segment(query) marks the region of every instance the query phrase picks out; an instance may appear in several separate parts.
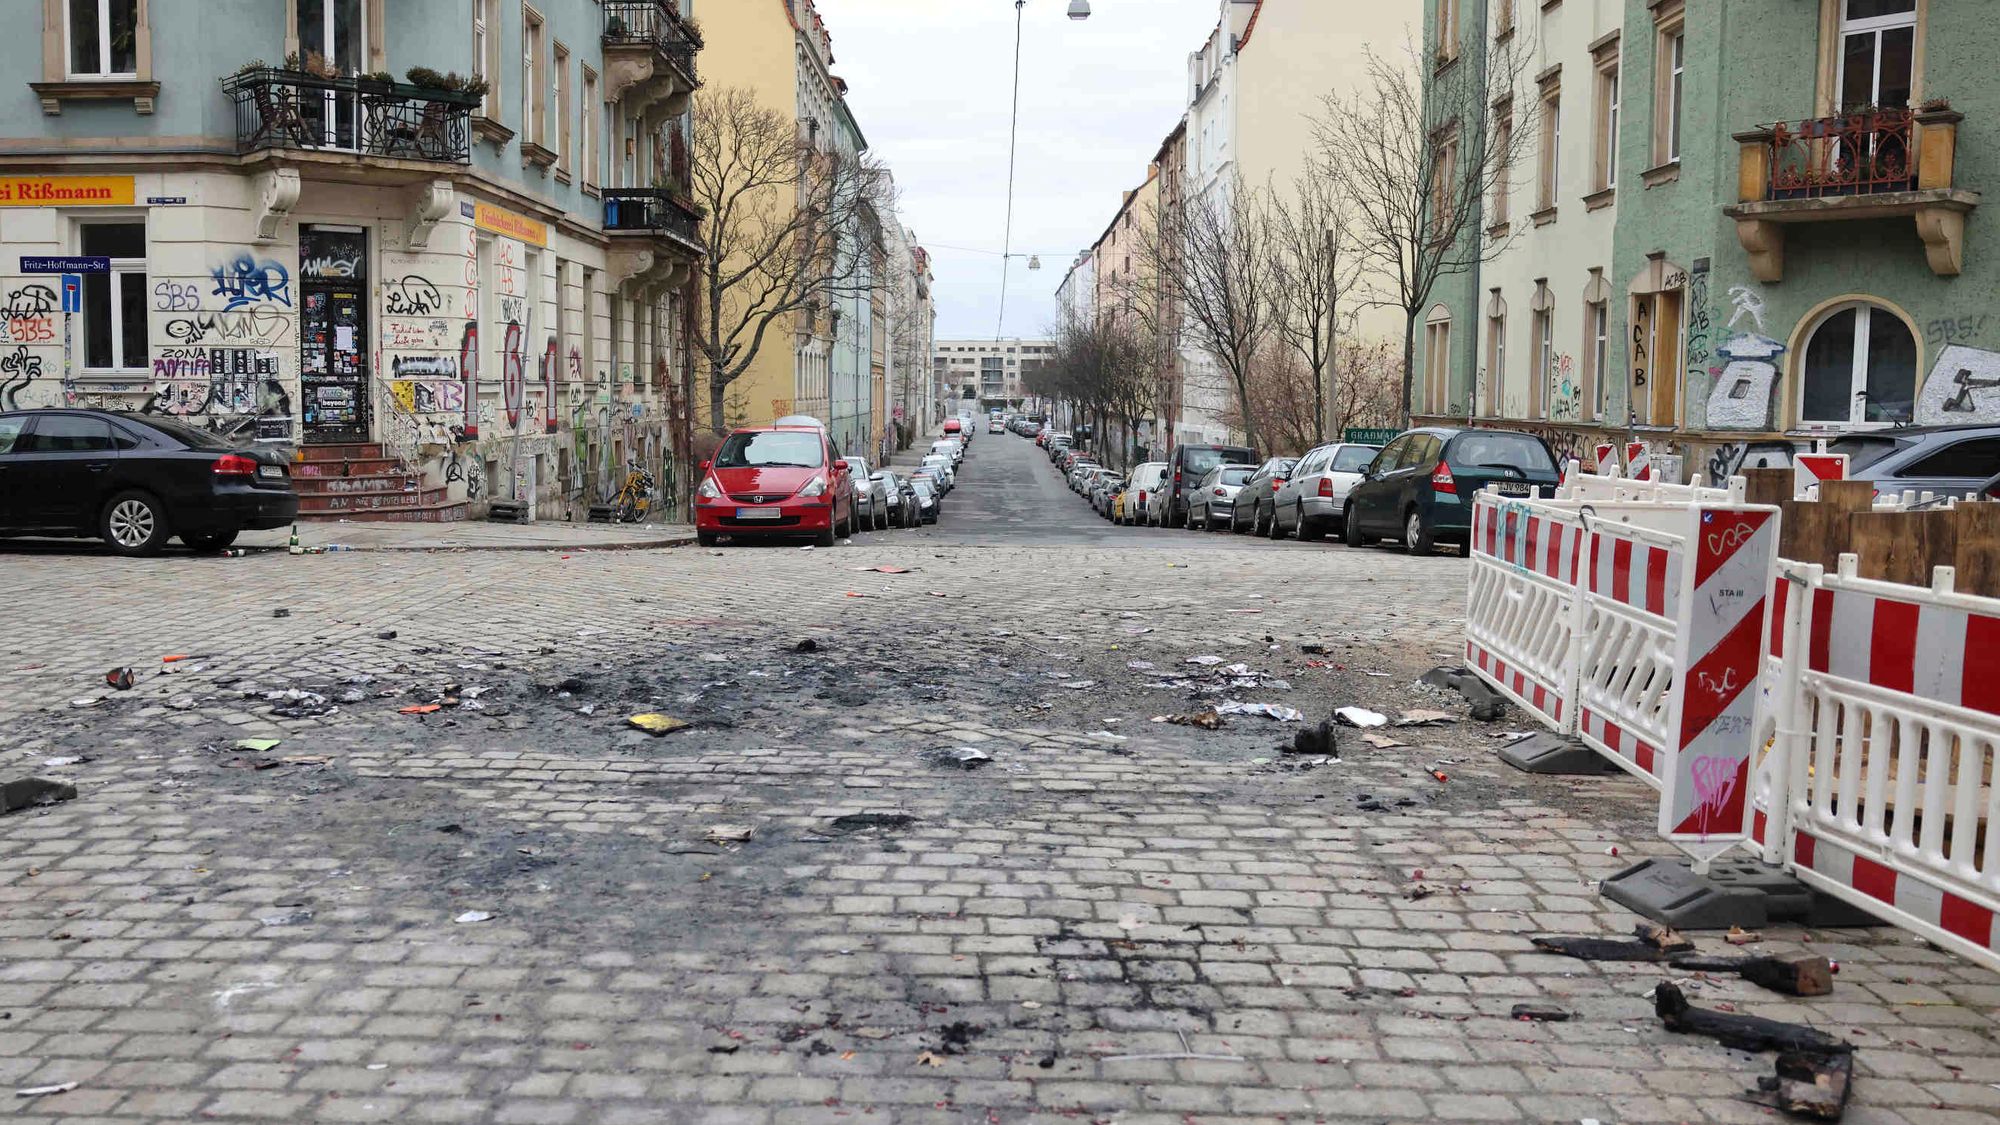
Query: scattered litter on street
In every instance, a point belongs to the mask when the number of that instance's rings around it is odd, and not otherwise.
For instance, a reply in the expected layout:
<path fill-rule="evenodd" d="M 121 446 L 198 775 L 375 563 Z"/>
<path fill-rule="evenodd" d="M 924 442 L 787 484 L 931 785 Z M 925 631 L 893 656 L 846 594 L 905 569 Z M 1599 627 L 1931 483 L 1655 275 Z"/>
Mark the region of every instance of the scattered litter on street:
<path fill-rule="evenodd" d="M 75 786 L 68 783 L 31 777 L 0 784 L 0 814 L 9 813 L 33 807 L 50 805 L 75 799 L 78 795 Z"/>
<path fill-rule="evenodd" d="M 228 758 L 220 763 L 220 768 L 259 771 L 277 768 L 280 764 L 277 760 L 269 758 L 239 757 Z"/>
<path fill-rule="evenodd" d="M 1731 973 L 1769 990 L 1789 995 L 1809 997 L 1827 995 L 1832 992 L 1833 965 L 1826 957 L 1812 956 L 1790 959 L 1765 955 L 1720 956 L 1687 955 L 1674 957 L 1669 965 L 1681 971 Z"/>
<path fill-rule="evenodd" d="M 233 749 L 255 753 L 266 753 L 278 747 L 282 740 L 274 738 L 242 738 L 231 745 Z"/>
<path fill-rule="evenodd" d="M 1763 936 L 1760 932 L 1746 931 L 1737 926 L 1732 925 L 1724 937 L 1725 941 L 1733 945 L 1745 945 L 1763 941 Z"/>
<path fill-rule="evenodd" d="M 989 763 L 993 760 L 990 754 L 975 747 L 957 747 L 928 750 L 922 753 L 921 757 L 932 765 L 969 771 L 977 769 Z"/>
<path fill-rule="evenodd" d="M 287 689 L 264 693 L 263 698 L 273 704 L 271 710 L 274 715 L 294 718 L 320 716 L 334 712 L 337 708 L 327 697 L 318 693 L 299 689 Z"/>
<path fill-rule="evenodd" d="M 1304 714 L 1296 709 L 1279 705 L 1255 703 L 1246 703 L 1230 700 L 1223 702 L 1216 706 L 1215 713 L 1224 716 L 1236 715 L 1253 716 L 1260 716 L 1280 722 L 1299 722 L 1304 720 Z"/>
<path fill-rule="evenodd" d="M 1511 1011 L 1512 1018 L 1523 1021 L 1542 1022 L 1566 1022 L 1572 1018 L 1572 1012 L 1552 1003 L 1538 1002 L 1522 1002 L 1514 1005 Z"/>
<path fill-rule="evenodd" d="M 442 705 L 437 703 L 429 703 L 407 706 L 399 709 L 399 713 L 405 715 L 422 715 L 434 713 L 442 709 Z"/>
<path fill-rule="evenodd" d="M 181 653 L 164 655 L 160 658 L 163 664 L 169 664 L 181 662 L 191 658 L 190 654 Z"/>
<path fill-rule="evenodd" d="M 1506 715 L 1507 701 L 1480 677 L 1463 666 L 1453 667 L 1439 666 L 1421 676 L 1419 682 L 1437 688 L 1456 691 L 1463 695 L 1470 706 L 1472 718 L 1479 721 L 1496 721 Z"/>
<path fill-rule="evenodd" d="M 1076 690 L 1085 690 L 1096 686 L 1097 681 L 1085 679 L 1087 680 L 1077 680 L 1064 682 L 1060 686 L 1067 689 Z"/>
<path fill-rule="evenodd" d="M 392 640 L 397 639 L 399 633 L 395 630 L 384 630 L 376 634 L 377 639 L 386 640 Z"/>
<path fill-rule="evenodd" d="M 745 825 L 720 824 L 709 827 L 704 836 L 704 840 L 712 843 L 727 844 L 748 842 L 754 834 L 754 827 Z"/>
<path fill-rule="evenodd" d="M 77 755 L 45 759 L 42 765 L 46 768 L 61 768 L 84 763 L 90 761 L 90 757 Z"/>
<path fill-rule="evenodd" d="M 76 1089 L 80 1083 L 73 1081 L 64 1083 L 36 1087 L 18 1088 L 15 1092 L 17 1097 L 26 1098 L 31 1098 L 62 1094 Z"/>
<path fill-rule="evenodd" d="M 820 647 L 818 640 L 811 638 L 807 638 L 797 642 L 792 648 L 793 652 L 801 654 L 810 654 L 818 652 Z"/>
<path fill-rule="evenodd" d="M 835 831 L 848 834 L 872 830 L 895 830 L 906 829 L 915 823 L 917 818 L 910 814 L 898 813 L 867 812 L 843 815 L 833 818 L 828 825 Z"/>
<path fill-rule="evenodd" d="M 462 913 L 454 918 L 454 922 L 461 924 L 481 923 L 492 920 L 496 915 L 490 912 L 477 910 L 470 910 Z"/>
<path fill-rule="evenodd" d="M 1385 735 L 1370 733 L 1364 733 L 1361 737 L 1366 744 L 1374 748 L 1383 749 L 1406 746 L 1408 744 Z"/>
<path fill-rule="evenodd" d="M 1725 1047 L 1754 1052 L 1779 1051 L 1776 1078 L 1760 1079 L 1760 1093 L 1774 1099 L 1763 1103 L 1824 1120 L 1837 1120 L 1844 1110 L 1851 1083 L 1853 1045 L 1817 1029 L 1798 1024 L 1693 1007 L 1678 986 L 1666 981 L 1655 988 L 1655 1012 L 1669 1031 L 1713 1037 Z"/>
<path fill-rule="evenodd" d="M 1210 655 L 1199 655 L 1185 659 L 1185 663 L 1208 667 L 1216 666 L 1225 663 L 1222 657 Z"/>
<path fill-rule="evenodd" d="M 279 927 L 301 925 L 311 922 L 315 914 L 310 910 L 296 910 L 288 913 L 263 917 L 259 919 L 261 925 L 268 927 Z"/>
<path fill-rule="evenodd" d="M 1420 726 L 1449 724 L 1457 721 L 1455 717 L 1446 712 L 1422 709 L 1400 711 L 1395 726 Z"/>
<path fill-rule="evenodd" d="M 130 690 L 134 685 L 134 670 L 128 666 L 110 669 L 105 675 L 105 680 L 108 685 L 119 691 Z"/>
<path fill-rule="evenodd" d="M 1224 724 L 1220 715 L 1214 708 L 1204 711 L 1182 714 L 1152 716 L 1151 722 L 1197 727 L 1208 730 L 1220 729 Z"/>
<path fill-rule="evenodd" d="M 1337 720 L 1347 725 L 1359 728 L 1370 728 L 1384 726 L 1388 721 L 1385 715 L 1356 706 L 1349 706 L 1336 709 L 1334 713 Z"/>
<path fill-rule="evenodd" d="M 858 567 L 853 569 L 859 572 L 868 572 L 895 575 L 909 574 L 915 571 L 911 568 L 889 565 L 881 565 L 873 567 Z"/>
<path fill-rule="evenodd" d="M 686 721 L 663 714 L 651 713 L 631 715 L 627 721 L 632 726 L 657 737 L 688 728 L 691 724 Z"/>
<path fill-rule="evenodd" d="M 1327 720 L 1316 725 L 1298 732 L 1290 744 L 1282 748 L 1286 753 L 1337 757 L 1337 741 L 1334 724 Z"/>

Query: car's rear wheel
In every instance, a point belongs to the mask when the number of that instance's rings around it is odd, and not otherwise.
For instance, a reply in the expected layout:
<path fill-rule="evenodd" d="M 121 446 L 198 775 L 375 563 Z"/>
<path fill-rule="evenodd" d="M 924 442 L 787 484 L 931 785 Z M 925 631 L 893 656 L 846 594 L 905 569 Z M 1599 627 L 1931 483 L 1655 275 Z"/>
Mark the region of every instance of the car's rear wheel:
<path fill-rule="evenodd" d="M 197 533 L 183 533 L 180 537 L 186 546 L 195 551 L 209 551 L 218 550 L 230 546 L 238 538 L 239 530 L 230 530 L 221 532 Z"/>
<path fill-rule="evenodd" d="M 1431 529 L 1419 509 L 1412 508 L 1406 518 L 1404 533 L 1404 543 L 1406 551 L 1411 556 L 1422 557 L 1431 556 L 1434 552 L 1435 546 Z"/>
<path fill-rule="evenodd" d="M 1351 503 L 1343 511 L 1343 538 L 1346 545 L 1351 548 L 1365 547 L 1374 541 L 1373 537 L 1367 535 L 1362 531 L 1358 517 Z"/>
<path fill-rule="evenodd" d="M 131 556 L 150 555 L 158 552 L 170 535 L 164 506 L 155 498 L 145 492 L 127 491 L 112 497 L 103 511 L 100 529 L 103 538 L 118 553 Z"/>
<path fill-rule="evenodd" d="M 1317 541 L 1323 539 L 1325 534 L 1324 530 L 1307 516 L 1301 502 L 1297 512 L 1297 524 L 1298 536 L 1301 541 Z"/>

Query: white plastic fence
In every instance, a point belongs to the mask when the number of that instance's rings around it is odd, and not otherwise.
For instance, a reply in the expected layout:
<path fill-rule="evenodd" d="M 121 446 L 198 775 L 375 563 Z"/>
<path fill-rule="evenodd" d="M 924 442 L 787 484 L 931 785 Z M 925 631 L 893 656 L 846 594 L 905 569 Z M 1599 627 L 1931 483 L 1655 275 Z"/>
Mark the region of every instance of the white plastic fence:
<path fill-rule="evenodd" d="M 1844 555 L 1838 575 L 1823 575 L 1790 605 L 1791 634 L 1805 638 L 1786 663 L 1797 690 L 1779 693 L 1779 740 L 1772 750 L 1784 775 L 1785 816 L 1771 828 L 1792 869 L 1805 881 L 1990 967 L 2000 970 L 2000 838 L 1989 830 L 2000 817 L 1994 762 L 2000 746 L 2000 600 L 1956 594 L 1952 568 L 1937 568 L 1930 589 L 1857 578 L 1854 555 Z"/>
<path fill-rule="evenodd" d="M 1854 556 L 1843 556 L 1839 573 L 1777 559 L 1778 512 L 1743 504 L 1740 479 L 1724 490 L 1585 476 L 1573 469 L 1556 498 L 1520 500 L 1484 493 L 1475 499 L 1467 654 L 1481 676 L 1559 733 L 1574 733 L 1601 755 L 1661 790 L 1660 834 L 1704 862 L 1740 843 L 1813 885 L 1993 969 L 2000 967 L 2000 806 L 2000 600 L 1957 594 L 1950 568 L 1939 568 L 1929 589 L 1857 578 Z M 1878 509 L 1925 502 L 1907 497 L 1878 499 Z"/>
<path fill-rule="evenodd" d="M 1575 724 L 1574 693 L 1578 654 L 1579 599 L 1577 581 L 1583 553 L 1583 526 L 1577 509 L 1547 501 L 1503 498 L 1489 491 L 1476 496 L 1469 554 L 1472 565 L 1468 603 L 1467 661 L 1496 689 L 1559 733 L 1572 733 Z"/>

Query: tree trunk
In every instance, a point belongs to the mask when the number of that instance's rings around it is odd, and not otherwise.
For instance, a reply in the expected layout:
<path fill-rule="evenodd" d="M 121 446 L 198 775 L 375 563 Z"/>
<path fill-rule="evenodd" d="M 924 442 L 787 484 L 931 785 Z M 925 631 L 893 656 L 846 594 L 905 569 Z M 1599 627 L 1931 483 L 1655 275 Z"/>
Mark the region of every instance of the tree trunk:
<path fill-rule="evenodd" d="M 1402 426 L 1406 429 L 1410 426 L 1412 413 L 1412 396 L 1414 385 L 1414 357 L 1417 316 L 1414 310 L 1406 310 L 1406 330 L 1403 345 L 1402 410 Z M 1448 370 L 1449 356 L 1445 364 Z"/>
<path fill-rule="evenodd" d="M 712 362 L 709 384 L 710 430 L 713 435 L 719 438 L 727 435 L 727 425 L 725 417 L 725 408 L 726 384 L 720 379 L 720 367 Z"/>

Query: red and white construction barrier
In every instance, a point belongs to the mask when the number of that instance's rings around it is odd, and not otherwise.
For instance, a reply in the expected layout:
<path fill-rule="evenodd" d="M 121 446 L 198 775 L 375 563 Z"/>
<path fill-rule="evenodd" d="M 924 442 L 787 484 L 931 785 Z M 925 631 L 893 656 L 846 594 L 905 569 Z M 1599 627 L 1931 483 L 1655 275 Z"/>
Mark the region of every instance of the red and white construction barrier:
<path fill-rule="evenodd" d="M 1469 554 L 1473 565 L 1468 597 L 1467 662 L 1495 688 L 1562 734 L 1573 730 L 1577 642 L 1577 582 L 1584 551 L 1582 522 L 1577 513 L 1545 501 L 1512 500 L 1484 491 L 1475 500 Z"/>
<path fill-rule="evenodd" d="M 1645 442 L 1633 442 L 1626 445 L 1626 457 L 1627 471 L 1625 475 L 1631 480 L 1644 481 L 1652 479 L 1652 470 L 1649 449 Z"/>

